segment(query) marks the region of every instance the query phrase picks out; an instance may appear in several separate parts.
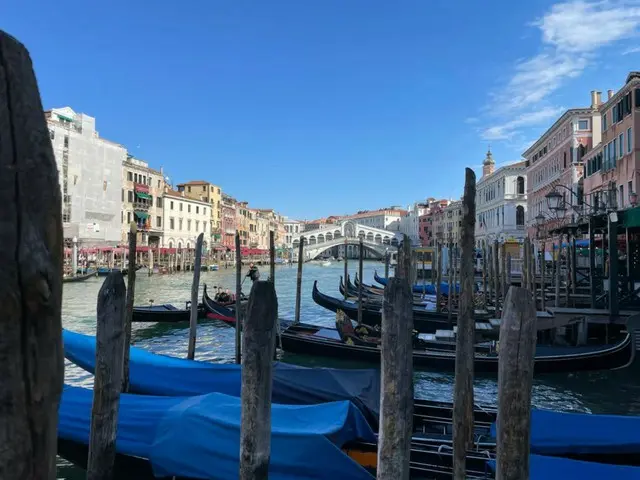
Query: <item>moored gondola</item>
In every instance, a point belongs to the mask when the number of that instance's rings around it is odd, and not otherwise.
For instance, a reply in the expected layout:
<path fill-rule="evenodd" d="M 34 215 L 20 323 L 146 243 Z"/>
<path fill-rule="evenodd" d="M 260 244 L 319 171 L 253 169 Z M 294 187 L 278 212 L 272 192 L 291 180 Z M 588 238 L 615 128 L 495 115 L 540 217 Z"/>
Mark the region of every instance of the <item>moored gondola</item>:
<path fill-rule="evenodd" d="M 235 299 L 231 298 L 228 302 L 222 303 L 209 297 L 207 291 L 207 286 L 205 283 L 203 290 L 203 296 L 202 303 L 206 317 L 215 320 L 219 320 L 230 325 L 235 325 Z M 241 306 L 246 305 L 247 299 L 243 298 L 241 300 Z"/>
<path fill-rule="evenodd" d="M 191 313 L 190 302 L 186 302 L 185 308 L 181 309 L 171 304 L 166 304 L 142 306 L 133 306 L 132 322 L 149 323 L 170 323 L 189 322 Z M 198 318 L 204 316 L 205 311 L 202 305 L 198 305 Z"/>
<path fill-rule="evenodd" d="M 436 294 L 436 286 L 429 284 L 414 284 L 412 288 L 415 294 L 420 294 L 424 293 L 433 295 Z M 448 283 L 442 281 L 441 286 L 441 294 L 445 296 L 449 295 L 449 289 L 450 287 Z M 384 286 L 387 284 L 387 279 L 379 276 L 375 270 L 374 275 L 374 280 Z M 460 293 L 460 286 L 457 282 L 455 288 L 456 293 Z"/>
<path fill-rule="evenodd" d="M 69 283 L 82 282 L 97 276 L 97 272 L 94 270 L 92 270 L 88 272 L 83 274 L 72 276 L 67 276 L 63 277 L 63 283 Z"/>

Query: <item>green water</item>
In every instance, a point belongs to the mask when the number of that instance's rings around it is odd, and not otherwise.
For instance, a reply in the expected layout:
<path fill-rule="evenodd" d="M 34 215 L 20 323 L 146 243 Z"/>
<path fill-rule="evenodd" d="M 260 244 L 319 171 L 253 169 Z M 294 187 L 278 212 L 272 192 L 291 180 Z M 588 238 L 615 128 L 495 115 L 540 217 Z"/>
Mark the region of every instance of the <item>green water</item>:
<path fill-rule="evenodd" d="M 640 368 L 631 368 L 622 371 L 548 375 L 534 379 L 533 402 L 536 407 L 602 413 L 640 413 L 640 384 L 637 380 Z M 63 297 L 63 326 L 68 329 L 95 335 L 96 321 L 96 300 L 103 278 L 95 278 L 85 282 L 64 284 Z M 333 325 L 335 315 L 315 304 L 311 298 L 312 282 L 316 279 L 322 292 L 337 296 L 339 279 L 344 270 L 344 264 L 335 262 L 331 265 L 305 264 L 303 272 L 301 321 L 311 323 Z M 146 276 L 139 273 L 136 282 L 136 304 L 147 304 L 151 298 L 155 304 L 168 303 L 183 306 L 190 296 L 192 276 L 189 272 L 184 274 Z M 133 340 L 135 345 L 159 353 L 186 358 L 189 331 L 183 326 L 133 324 Z M 220 363 L 233 362 L 235 330 L 214 322 L 207 322 L 198 327 L 196 359 Z M 421 371 L 415 373 L 416 397 L 450 401 L 452 396 L 453 375 Z M 296 267 L 282 266 L 276 268 L 276 284 L 279 306 L 279 313 L 282 318 L 294 318 Z M 219 285 L 234 290 L 236 270 L 223 268 L 216 272 L 202 272 L 201 282 L 210 286 Z M 498 379 L 487 377 L 475 380 L 475 395 L 477 403 L 495 403 Z M 91 388 L 92 376 L 67 362 L 65 368 L 66 382 Z M 326 358 L 314 358 L 284 354 L 283 360 L 308 365 L 355 366 L 336 361 L 328 362 Z M 58 478 L 67 480 L 84 478 L 82 472 L 60 460 Z M 366 283 L 373 283 L 374 270 L 382 271 L 384 267 L 380 262 L 365 262 L 363 276 Z M 350 275 L 355 275 L 357 264 L 351 262 Z M 262 269 L 262 278 L 268 277 L 268 270 Z M 244 292 L 249 292 L 246 280 Z"/>

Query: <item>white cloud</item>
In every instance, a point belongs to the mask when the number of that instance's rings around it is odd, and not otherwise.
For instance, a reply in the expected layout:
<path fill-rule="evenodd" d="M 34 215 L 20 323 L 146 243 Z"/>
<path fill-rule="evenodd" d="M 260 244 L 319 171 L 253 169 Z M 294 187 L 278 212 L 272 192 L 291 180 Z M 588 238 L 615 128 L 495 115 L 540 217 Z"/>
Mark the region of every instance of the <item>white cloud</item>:
<path fill-rule="evenodd" d="M 553 5 L 542 17 L 530 24 L 540 32 L 541 44 L 539 51 L 531 57 L 519 61 L 515 66 L 510 77 L 501 90 L 491 96 L 491 108 L 486 109 L 502 117 L 513 116 L 513 120 L 488 127 L 480 133 L 484 139 L 501 140 L 512 140 L 519 135 L 522 128 L 547 123 L 561 113 L 562 109 L 549 106 L 549 97 L 567 82 L 580 76 L 588 66 L 596 62 L 598 51 L 619 42 L 637 36 L 640 26 L 640 0 L 606 0 L 596 1 L 573 0 Z M 624 54 L 640 52 L 640 48 L 632 48 Z"/>
<path fill-rule="evenodd" d="M 636 53 L 640 53 L 640 47 L 632 47 L 622 52 L 622 55 L 627 55 Z"/>

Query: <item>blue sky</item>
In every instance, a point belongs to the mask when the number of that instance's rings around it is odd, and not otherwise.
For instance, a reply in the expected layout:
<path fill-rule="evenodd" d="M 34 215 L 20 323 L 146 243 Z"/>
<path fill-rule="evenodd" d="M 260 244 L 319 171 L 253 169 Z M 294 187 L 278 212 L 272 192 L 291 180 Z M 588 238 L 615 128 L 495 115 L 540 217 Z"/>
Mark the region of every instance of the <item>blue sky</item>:
<path fill-rule="evenodd" d="M 306 219 L 396 204 L 404 205 L 428 197 L 460 197 L 465 166 L 479 167 L 489 143 L 498 164 L 518 160 L 523 150 L 567 108 L 589 105 L 591 89 L 619 89 L 629 70 L 640 69 L 640 0 L 548 2 L 411 0 L 393 2 L 378 0 L 165 1 L 55 2 L 24 0 L 3 6 L 0 27 L 20 39 L 31 52 L 45 108 L 68 106 L 96 117 L 100 135 L 125 145 L 132 154 L 164 169 L 174 182 L 204 178 L 255 207 L 272 207 L 291 217 Z"/>

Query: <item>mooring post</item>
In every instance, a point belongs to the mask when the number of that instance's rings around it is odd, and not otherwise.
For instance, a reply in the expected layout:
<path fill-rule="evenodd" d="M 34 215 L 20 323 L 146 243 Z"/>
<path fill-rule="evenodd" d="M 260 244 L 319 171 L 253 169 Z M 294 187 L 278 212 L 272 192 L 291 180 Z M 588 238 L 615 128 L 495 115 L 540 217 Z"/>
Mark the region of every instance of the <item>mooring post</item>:
<path fill-rule="evenodd" d="M 0 263 L 2 270 L 0 289 L 3 311 L 0 321 L 0 398 L 0 477 L 4 480 L 35 480 L 56 478 L 56 464 L 58 409 L 64 374 L 61 317 L 63 263 L 62 203 L 57 168 L 36 80 L 28 51 L 16 39 L 0 30 L 0 149 L 0 198 L 2 202 L 2 220 L 0 224 Z"/>
<path fill-rule="evenodd" d="M 530 249 L 530 253 L 529 257 L 530 261 L 530 266 L 529 270 L 531 290 L 533 294 L 534 301 L 534 305 L 537 311 L 537 261 L 536 257 L 535 244 L 531 239 L 529 245 Z"/>
<path fill-rule="evenodd" d="M 501 274 L 501 288 L 503 304 L 506 297 L 506 293 L 508 289 L 507 278 L 507 261 L 506 248 L 506 244 L 507 243 L 503 242 L 500 247 Z"/>
<path fill-rule="evenodd" d="M 154 248 L 150 247 L 148 253 L 148 260 L 149 264 L 148 269 L 148 274 L 150 277 L 153 273 L 154 265 L 154 258 L 153 249 Z"/>
<path fill-rule="evenodd" d="M 384 271 L 385 275 L 385 279 L 389 277 L 389 268 L 390 256 L 389 252 L 385 252 L 385 267 Z"/>
<path fill-rule="evenodd" d="M 474 347 L 475 329 L 473 296 L 474 294 L 475 227 L 476 208 L 475 204 L 476 190 L 476 176 L 472 169 L 465 168 L 465 184 L 462 204 L 463 212 L 461 231 L 461 250 L 460 276 L 461 290 L 459 301 L 457 323 L 453 424 L 453 479 L 466 479 L 466 452 L 473 444 L 474 404 L 473 380 L 474 376 Z"/>
<path fill-rule="evenodd" d="M 488 289 L 487 280 L 487 264 L 488 266 L 487 257 L 487 249 L 483 239 L 482 252 L 482 281 L 483 301 L 484 309 L 487 310 L 487 287 Z"/>
<path fill-rule="evenodd" d="M 301 236 L 300 241 L 298 253 L 298 264 L 297 268 L 296 291 L 295 311 L 294 322 L 296 324 L 300 322 L 301 296 L 302 282 L 303 258 L 303 249 L 305 240 L 305 236 Z M 345 299 L 347 295 L 347 290 L 345 287 Z M 346 270 L 346 257 L 345 259 L 345 272 Z M 346 250 L 346 244 L 345 246 L 345 252 Z"/>
<path fill-rule="evenodd" d="M 452 322 L 452 302 L 453 292 L 452 288 L 453 266 L 453 243 L 450 241 L 448 244 L 448 273 L 447 277 L 448 283 L 448 294 L 447 299 L 448 321 L 450 325 Z"/>
<path fill-rule="evenodd" d="M 487 242 L 487 272 L 488 302 L 489 304 L 493 304 L 495 308 L 495 305 L 493 299 L 493 275 L 492 248 L 491 244 Z M 497 312 L 497 308 L 495 311 Z"/>
<path fill-rule="evenodd" d="M 269 250 L 270 256 L 270 276 L 269 278 L 271 282 L 275 284 L 275 233 L 272 229 L 269 236 L 270 246 Z"/>
<path fill-rule="evenodd" d="M 522 251 L 522 260 L 521 283 L 521 287 L 528 290 L 528 275 L 527 271 L 528 267 L 528 255 L 529 251 L 527 247 L 528 237 L 526 237 L 523 242 Z"/>
<path fill-rule="evenodd" d="M 439 241 L 437 244 L 437 260 L 436 283 L 436 311 L 439 312 L 441 311 L 441 306 L 442 284 L 442 270 L 443 266 L 442 245 Z"/>
<path fill-rule="evenodd" d="M 120 393 L 122 385 L 124 352 L 125 348 L 125 320 L 126 288 L 121 272 L 111 272 L 106 278 L 98 294 L 97 311 L 96 360 L 93 393 L 93 399 L 87 468 L 87 480 L 113 480 L 115 456 L 116 438 Z"/>
<path fill-rule="evenodd" d="M 252 286 L 243 335 L 241 406 L 240 458 L 239 480 L 264 480 L 268 478 L 271 432 L 271 405 L 273 365 L 272 361 L 275 351 L 275 329 L 278 306 L 274 283 L 269 281 L 256 281 Z"/>
<path fill-rule="evenodd" d="M 346 237 L 345 236 L 344 251 L 344 277 L 346 282 L 348 278 L 348 257 L 347 253 L 348 247 L 348 241 Z M 346 302 L 348 295 L 348 293 L 346 289 L 344 295 L 344 299 Z"/>
<path fill-rule="evenodd" d="M 135 293 L 136 271 L 135 256 L 129 253 L 127 279 L 126 302 L 125 321 L 124 325 L 125 333 L 125 341 L 124 357 L 123 361 L 122 392 L 129 392 L 129 365 L 133 312 Z M 131 222 L 128 236 L 129 252 L 136 252 L 137 248 L 137 227 L 135 222 Z"/>
<path fill-rule="evenodd" d="M 529 478 L 530 426 L 531 397 L 536 338 L 536 309 L 531 294 L 524 288 L 511 287 L 508 293 L 500 330 L 500 347 L 498 381 L 497 453 L 496 459 L 497 469 L 495 479 L 500 480 L 525 480 Z"/>
<path fill-rule="evenodd" d="M 452 248 L 453 252 L 452 263 L 452 278 L 450 279 L 449 290 L 449 294 L 452 299 L 452 306 L 451 310 L 455 309 L 457 304 L 457 277 L 458 255 L 458 247 L 455 243 Z"/>
<path fill-rule="evenodd" d="M 201 267 L 202 255 L 202 250 L 204 233 L 200 233 L 197 238 L 195 249 L 195 256 L 193 268 L 193 277 L 191 293 L 190 318 L 189 340 L 188 347 L 188 353 L 187 358 L 193 360 L 195 357 L 195 352 L 197 333 L 198 314 L 199 294 L 199 288 Z"/>
<path fill-rule="evenodd" d="M 496 315 L 499 319 L 500 315 L 500 303 L 501 294 L 500 283 L 499 260 L 499 241 L 496 239 L 493 246 L 493 256 L 492 258 L 494 262 L 493 271 L 494 269 L 494 286 L 496 301 Z"/>
<path fill-rule="evenodd" d="M 562 244 L 562 236 L 559 236 L 558 244 L 558 248 L 555 257 L 554 261 L 555 273 L 555 307 L 559 307 L 560 299 L 560 285 L 561 277 L 560 268 L 561 262 L 560 260 Z"/>
<path fill-rule="evenodd" d="M 507 267 L 506 265 L 507 273 L 507 286 L 506 291 L 512 284 L 512 258 L 510 253 L 507 253 Z M 505 297 L 506 299 L 506 294 Z"/>
<path fill-rule="evenodd" d="M 410 270 L 405 266 L 411 255 L 411 247 L 406 236 L 398 255 L 398 261 L 394 277 L 388 279 L 384 291 L 382 315 L 381 362 L 381 412 L 378 448 L 377 480 L 408 480 L 410 472 L 410 448 L 413 429 L 413 398 L 414 394 L 413 379 L 413 327 L 412 292 L 409 281 Z"/>
<path fill-rule="evenodd" d="M 541 264 L 540 268 L 541 272 L 541 310 L 545 311 L 546 307 L 546 297 L 545 299 L 546 291 L 546 248 L 545 242 L 542 242 L 541 251 Z"/>
<path fill-rule="evenodd" d="M 364 252 L 363 239 L 364 238 L 360 237 L 359 242 L 359 271 L 358 294 L 358 314 L 357 319 L 358 325 L 362 325 L 362 316 L 363 302 L 362 298 L 363 294 L 362 288 L 363 276 L 363 268 Z"/>
<path fill-rule="evenodd" d="M 240 365 L 242 356 L 241 348 L 242 348 L 241 342 L 242 334 L 242 313 L 241 308 L 242 286 L 242 265 L 241 250 L 240 235 L 238 231 L 236 231 L 235 239 L 236 271 L 236 287 L 235 310 L 235 320 L 236 324 L 235 339 L 235 363 Z"/>
<path fill-rule="evenodd" d="M 570 242 L 570 237 L 567 233 L 566 239 L 567 243 L 566 248 L 566 259 L 565 266 L 566 264 L 565 274 L 566 296 L 565 294 L 566 307 L 570 307 L 571 303 L 570 278 L 571 263 Z"/>

